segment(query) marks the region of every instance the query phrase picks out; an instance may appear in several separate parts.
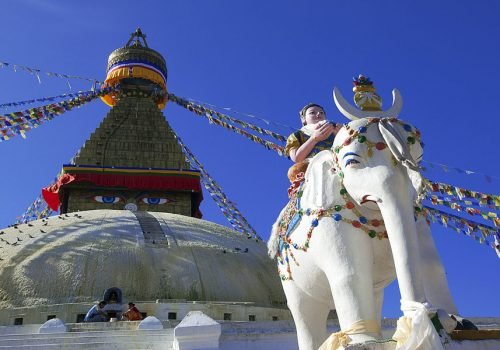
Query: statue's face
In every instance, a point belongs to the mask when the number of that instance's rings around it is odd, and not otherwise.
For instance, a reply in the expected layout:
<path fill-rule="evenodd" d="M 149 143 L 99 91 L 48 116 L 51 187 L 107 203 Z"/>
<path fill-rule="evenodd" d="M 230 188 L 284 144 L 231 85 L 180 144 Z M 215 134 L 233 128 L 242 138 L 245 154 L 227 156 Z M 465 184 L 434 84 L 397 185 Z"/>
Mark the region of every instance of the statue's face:
<path fill-rule="evenodd" d="M 102 190 L 96 189 L 92 190 L 84 189 L 72 189 L 69 193 L 68 206 L 68 212 L 72 212 L 86 210 L 105 209 L 120 210 L 126 209 L 135 211 L 167 212 L 191 216 L 191 198 L 190 193 L 161 191 L 141 191 L 119 190 Z"/>
<path fill-rule="evenodd" d="M 309 107 L 306 111 L 303 121 L 305 121 L 306 125 L 312 124 L 316 124 L 326 119 L 326 116 L 324 111 L 321 107 L 315 106 Z"/>

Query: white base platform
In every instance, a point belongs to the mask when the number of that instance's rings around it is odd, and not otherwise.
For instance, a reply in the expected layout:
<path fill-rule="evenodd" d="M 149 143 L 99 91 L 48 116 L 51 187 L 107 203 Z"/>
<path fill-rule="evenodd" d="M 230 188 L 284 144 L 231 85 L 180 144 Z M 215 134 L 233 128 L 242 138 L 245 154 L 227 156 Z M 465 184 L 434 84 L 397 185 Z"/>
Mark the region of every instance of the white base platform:
<path fill-rule="evenodd" d="M 52 350 L 107 349 L 118 350 L 131 349 L 170 350 L 174 349 L 174 328 L 167 322 L 163 322 L 164 329 L 156 330 L 137 330 L 139 322 L 116 322 L 114 323 L 90 323 L 66 324 L 68 331 L 63 333 L 39 334 L 38 330 L 41 325 L 32 325 L 0 327 L 0 350 L 7 349 L 11 350 L 15 349 Z M 298 349 L 295 327 L 293 321 L 243 322 L 226 322 L 220 321 L 221 333 L 219 340 L 218 349 L 225 350 L 294 350 Z M 495 350 L 500 349 L 500 340 L 481 340 L 475 341 L 465 340 L 463 341 L 453 341 L 445 347 L 445 350 Z M 347 350 L 394 350 L 396 343 L 390 341 L 383 343 L 360 344 L 347 346 Z M 480 328 L 500 329 L 500 319 L 496 318 L 470 319 Z M 397 320 L 383 320 L 384 336 L 389 338 L 394 330 L 391 326 Z M 328 328 L 330 332 L 338 331 L 338 323 L 330 320 Z"/>

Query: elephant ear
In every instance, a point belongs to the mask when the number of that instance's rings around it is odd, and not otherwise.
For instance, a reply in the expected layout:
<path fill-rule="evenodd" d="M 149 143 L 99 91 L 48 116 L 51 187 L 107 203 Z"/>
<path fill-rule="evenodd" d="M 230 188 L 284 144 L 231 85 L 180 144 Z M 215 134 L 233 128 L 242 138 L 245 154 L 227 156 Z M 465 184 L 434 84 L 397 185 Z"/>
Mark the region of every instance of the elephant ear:
<path fill-rule="evenodd" d="M 417 194 L 422 192 L 424 184 L 423 179 L 420 173 L 420 169 L 412 154 L 411 150 L 407 142 L 407 133 L 404 131 L 399 122 L 388 119 L 382 119 L 379 124 L 379 130 L 383 138 L 389 149 L 398 162 L 399 162 L 407 169 L 408 175 Z"/>
<path fill-rule="evenodd" d="M 317 154 L 310 162 L 305 175 L 305 180 L 303 192 L 301 199 L 301 208 L 327 208 L 333 204 L 335 195 L 338 191 L 340 180 L 339 176 L 335 173 L 335 163 L 333 157 L 333 152 L 328 149 Z"/>

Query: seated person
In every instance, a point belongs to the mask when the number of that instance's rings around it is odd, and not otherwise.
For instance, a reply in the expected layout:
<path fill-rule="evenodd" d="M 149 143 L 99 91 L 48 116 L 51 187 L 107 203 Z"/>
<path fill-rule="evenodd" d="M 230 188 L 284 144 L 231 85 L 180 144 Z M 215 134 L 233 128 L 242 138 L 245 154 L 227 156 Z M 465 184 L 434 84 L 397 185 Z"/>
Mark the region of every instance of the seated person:
<path fill-rule="evenodd" d="M 302 128 L 289 136 L 286 144 L 285 151 L 295 163 L 288 171 L 288 176 L 292 184 L 296 179 L 297 175 L 306 171 L 310 159 L 323 150 L 331 149 L 335 136 L 341 128 L 343 126 L 326 120 L 326 115 L 323 108 L 319 105 L 314 103 L 309 103 L 300 110 L 300 116 L 303 126 Z"/>
<path fill-rule="evenodd" d="M 134 303 L 130 302 L 128 304 L 128 310 L 124 313 L 122 315 L 122 321 L 137 321 L 142 320 L 142 316 L 139 310 L 136 308 Z"/>
<path fill-rule="evenodd" d="M 84 319 L 84 322 L 106 322 L 108 321 L 108 317 L 107 313 L 103 310 L 107 303 L 104 301 L 102 301 L 95 305 L 89 310 Z"/>

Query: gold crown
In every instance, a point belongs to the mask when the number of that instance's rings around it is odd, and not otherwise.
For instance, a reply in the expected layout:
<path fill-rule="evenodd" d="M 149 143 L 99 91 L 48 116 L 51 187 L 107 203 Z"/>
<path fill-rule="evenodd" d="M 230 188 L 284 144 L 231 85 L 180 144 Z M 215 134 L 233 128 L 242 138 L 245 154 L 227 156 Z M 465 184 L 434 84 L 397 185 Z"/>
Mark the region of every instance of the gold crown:
<path fill-rule="evenodd" d="M 382 106 L 382 99 L 377 93 L 372 81 L 367 77 L 361 74 L 357 78 L 353 78 L 353 90 L 355 93 L 354 98 L 354 102 L 361 110 L 366 111 L 380 111 Z"/>

